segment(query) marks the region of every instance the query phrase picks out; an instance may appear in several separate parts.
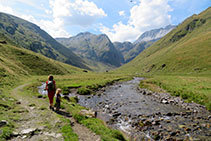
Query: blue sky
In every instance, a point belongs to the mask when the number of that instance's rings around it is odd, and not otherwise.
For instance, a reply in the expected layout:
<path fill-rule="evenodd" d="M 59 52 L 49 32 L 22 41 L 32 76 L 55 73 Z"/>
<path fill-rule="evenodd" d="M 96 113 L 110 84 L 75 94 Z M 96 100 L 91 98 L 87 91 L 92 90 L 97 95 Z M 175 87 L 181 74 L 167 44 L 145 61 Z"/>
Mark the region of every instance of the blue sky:
<path fill-rule="evenodd" d="M 36 24 L 49 33 L 52 37 L 68 37 L 73 36 L 81 32 L 85 32 L 87 31 L 95 34 L 99 34 L 103 33 L 107 34 L 112 41 L 133 41 L 139 37 L 143 32 L 153 29 L 157 28 L 164 27 L 170 24 L 176 25 L 180 23 L 185 19 L 193 14 L 197 14 L 211 6 L 211 0 L 38 0 L 0 0 L 0 11 L 14 15 L 20 17 Z"/>

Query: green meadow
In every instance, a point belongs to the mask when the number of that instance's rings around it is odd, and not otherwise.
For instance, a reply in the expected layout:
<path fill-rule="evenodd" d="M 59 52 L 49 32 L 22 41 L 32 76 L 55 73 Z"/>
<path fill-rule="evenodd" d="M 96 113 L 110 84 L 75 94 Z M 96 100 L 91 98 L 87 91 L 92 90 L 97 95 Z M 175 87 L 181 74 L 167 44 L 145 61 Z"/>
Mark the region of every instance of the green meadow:
<path fill-rule="evenodd" d="M 187 101 L 185 102 L 192 102 L 192 101 L 205 106 L 209 110 L 211 110 L 211 75 L 201 76 L 197 76 L 179 75 L 154 75 L 156 76 L 151 76 L 140 83 L 140 87 L 147 88 L 153 91 L 160 92 L 167 92 L 174 96 L 179 96 L 184 99 Z"/>

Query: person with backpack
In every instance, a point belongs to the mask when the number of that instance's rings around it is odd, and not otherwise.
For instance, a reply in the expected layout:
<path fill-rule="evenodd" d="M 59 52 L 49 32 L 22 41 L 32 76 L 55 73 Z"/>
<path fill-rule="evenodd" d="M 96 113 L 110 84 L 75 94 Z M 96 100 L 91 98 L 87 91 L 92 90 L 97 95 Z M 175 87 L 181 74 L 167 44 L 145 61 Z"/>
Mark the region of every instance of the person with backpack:
<path fill-rule="evenodd" d="M 54 79 L 52 75 L 49 75 L 48 77 L 48 81 L 46 81 L 46 85 L 45 90 L 47 90 L 48 94 L 49 101 L 50 105 L 49 108 L 52 110 L 54 110 L 53 103 L 53 101 L 56 89 L 56 84 L 54 80 L 52 79 Z"/>

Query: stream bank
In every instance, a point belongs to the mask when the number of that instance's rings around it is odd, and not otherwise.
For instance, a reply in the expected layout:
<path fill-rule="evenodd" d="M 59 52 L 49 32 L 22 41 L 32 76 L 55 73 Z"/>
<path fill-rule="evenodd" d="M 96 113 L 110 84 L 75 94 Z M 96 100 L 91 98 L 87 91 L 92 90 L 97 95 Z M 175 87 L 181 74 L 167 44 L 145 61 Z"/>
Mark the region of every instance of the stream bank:
<path fill-rule="evenodd" d="M 193 103 L 186 103 L 178 97 L 173 97 L 166 93 L 154 93 L 149 91 L 145 89 L 140 89 L 138 86 L 141 80 L 145 78 L 134 78 L 133 80 L 114 84 L 114 85 L 103 88 L 95 95 L 78 95 L 74 90 L 68 96 L 77 96 L 79 100 L 79 104 L 83 106 L 91 109 L 98 112 L 97 117 L 103 120 L 111 127 L 122 131 L 126 133 L 133 140 L 153 139 L 156 140 L 182 140 L 186 139 L 191 140 L 211 140 L 211 116 L 210 112 L 206 110 L 203 106 Z"/>

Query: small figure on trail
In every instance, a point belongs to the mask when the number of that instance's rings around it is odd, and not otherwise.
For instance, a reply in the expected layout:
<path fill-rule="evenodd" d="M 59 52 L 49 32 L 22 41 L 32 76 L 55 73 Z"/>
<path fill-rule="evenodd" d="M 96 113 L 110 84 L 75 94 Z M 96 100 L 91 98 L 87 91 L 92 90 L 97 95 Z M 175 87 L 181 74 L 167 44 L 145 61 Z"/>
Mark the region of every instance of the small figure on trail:
<path fill-rule="evenodd" d="M 55 106 L 56 108 L 56 112 L 59 112 L 61 100 L 61 89 L 59 87 L 56 91 L 56 102 Z"/>
<path fill-rule="evenodd" d="M 45 90 L 49 91 L 48 92 L 49 101 L 50 105 L 49 108 L 52 110 L 54 110 L 53 104 L 54 94 L 55 96 L 56 84 L 54 80 L 53 81 L 53 76 L 51 75 L 48 76 L 48 81 L 46 81 L 46 86 Z"/>

